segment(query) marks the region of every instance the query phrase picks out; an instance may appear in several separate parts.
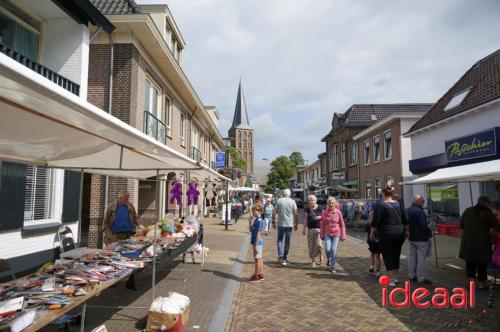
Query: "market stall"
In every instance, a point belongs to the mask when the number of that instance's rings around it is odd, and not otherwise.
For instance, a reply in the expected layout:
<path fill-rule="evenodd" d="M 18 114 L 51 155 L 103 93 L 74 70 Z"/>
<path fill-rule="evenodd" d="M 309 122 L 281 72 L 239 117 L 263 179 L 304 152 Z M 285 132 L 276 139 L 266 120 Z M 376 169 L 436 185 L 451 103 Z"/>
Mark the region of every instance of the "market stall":
<path fill-rule="evenodd" d="M 33 75 L 30 70 L 0 53 L 0 160 L 58 168 L 96 174 L 127 178 L 144 179 L 156 177 L 156 220 L 159 220 L 159 177 L 173 170 L 207 170 L 205 166 L 168 147 L 54 84 L 41 76 Z M 155 221 L 150 239 L 139 243 L 142 247 L 136 250 L 137 257 L 127 257 L 126 252 L 131 250 L 122 250 L 93 252 L 86 250 L 69 263 L 62 262 L 51 267 L 46 271 L 2 285 L 2 295 L 7 301 L 22 297 L 26 302 L 16 309 L 4 313 L 12 318 L 36 311 L 30 329 L 37 330 L 78 305 L 83 304 L 81 331 L 83 331 L 86 305 L 88 299 L 121 280 L 135 275 L 134 269 L 143 269 L 147 266 L 152 269 L 152 298 L 155 299 L 155 284 L 157 257 L 161 260 L 178 254 L 203 237 L 203 230 L 197 229 L 177 243 L 163 242 Z M 181 232 L 171 229 L 171 238 Z M 36 304 L 36 308 L 29 310 L 27 303 Z M 80 193 L 83 185 L 83 176 L 81 176 Z M 82 205 L 80 194 L 80 220 Z M 85 290 L 86 285 L 94 286 Z"/>

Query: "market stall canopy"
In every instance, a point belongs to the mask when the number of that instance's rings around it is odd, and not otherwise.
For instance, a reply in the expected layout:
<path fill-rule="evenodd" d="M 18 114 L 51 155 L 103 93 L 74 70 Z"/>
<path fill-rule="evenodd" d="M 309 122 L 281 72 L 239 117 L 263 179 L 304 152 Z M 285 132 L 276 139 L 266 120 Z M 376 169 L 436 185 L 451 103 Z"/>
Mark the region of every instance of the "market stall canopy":
<path fill-rule="evenodd" d="M 356 189 L 345 187 L 341 185 L 336 185 L 329 188 L 339 192 L 357 192 L 357 189 Z"/>
<path fill-rule="evenodd" d="M 489 161 L 471 164 L 444 168 L 437 170 L 423 177 L 410 181 L 404 183 L 406 184 L 422 184 L 445 183 L 474 182 L 500 180 L 500 160 Z"/>
<path fill-rule="evenodd" d="M 249 187 L 229 187 L 229 191 L 246 192 L 256 192 L 257 190 L 253 188 Z"/>
<path fill-rule="evenodd" d="M 155 176 L 158 169 L 162 175 L 171 170 L 202 169 L 204 166 L 154 139 L 73 94 L 10 58 L 0 53 L 0 159 L 57 168 L 72 169 L 83 169 L 87 172 L 121 177 L 144 178 Z"/>

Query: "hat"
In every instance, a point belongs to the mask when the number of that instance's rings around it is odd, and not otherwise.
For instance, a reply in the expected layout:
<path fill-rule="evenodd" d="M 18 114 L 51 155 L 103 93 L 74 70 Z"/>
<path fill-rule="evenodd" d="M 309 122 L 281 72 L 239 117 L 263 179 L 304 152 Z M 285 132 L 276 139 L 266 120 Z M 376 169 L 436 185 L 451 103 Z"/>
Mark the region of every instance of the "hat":
<path fill-rule="evenodd" d="M 491 207 L 495 209 L 500 209 L 500 200 L 494 200 L 496 201 L 492 202 Z"/>

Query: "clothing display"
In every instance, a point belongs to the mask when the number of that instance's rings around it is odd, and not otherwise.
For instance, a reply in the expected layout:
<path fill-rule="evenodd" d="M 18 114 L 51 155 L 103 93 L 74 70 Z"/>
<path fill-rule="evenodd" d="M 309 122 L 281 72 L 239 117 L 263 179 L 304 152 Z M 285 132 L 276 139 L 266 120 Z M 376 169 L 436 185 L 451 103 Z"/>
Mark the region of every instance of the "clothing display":
<path fill-rule="evenodd" d="M 177 205 L 181 206 L 182 204 L 182 183 L 178 181 L 175 181 L 172 185 L 170 192 L 170 204 L 174 204 L 174 201 Z"/>
<path fill-rule="evenodd" d="M 198 198 L 200 193 L 197 188 L 198 188 L 198 183 L 194 181 L 189 184 L 188 189 L 186 193 L 187 199 L 187 205 L 198 205 Z"/>
<path fill-rule="evenodd" d="M 205 194 L 206 204 L 207 207 L 216 206 L 216 195 L 217 197 L 216 190 L 216 185 L 214 182 L 210 182 L 207 186 L 205 190 Z"/>

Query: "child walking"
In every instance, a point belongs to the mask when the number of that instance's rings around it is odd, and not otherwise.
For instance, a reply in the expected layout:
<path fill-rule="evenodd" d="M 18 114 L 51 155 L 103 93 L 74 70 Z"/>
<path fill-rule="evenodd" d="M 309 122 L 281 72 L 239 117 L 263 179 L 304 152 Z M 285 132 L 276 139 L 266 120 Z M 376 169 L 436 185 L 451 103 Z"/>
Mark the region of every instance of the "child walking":
<path fill-rule="evenodd" d="M 263 221 L 261 216 L 263 211 L 262 205 L 256 205 L 252 207 L 252 213 L 256 218 L 253 222 L 252 226 L 251 245 L 252 245 L 255 262 L 255 271 L 254 275 L 250 278 L 249 282 L 257 283 L 264 279 L 263 272 L 263 261 L 262 259 L 263 243 L 264 245 L 262 233 L 263 229 Z"/>

